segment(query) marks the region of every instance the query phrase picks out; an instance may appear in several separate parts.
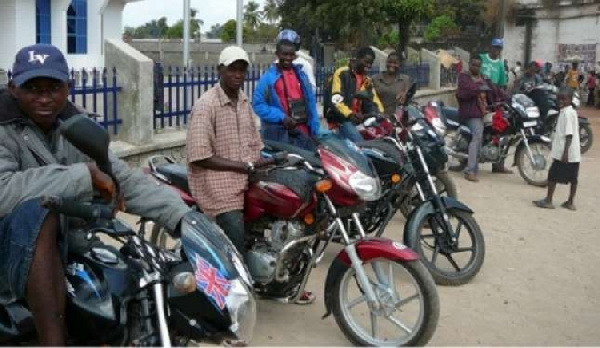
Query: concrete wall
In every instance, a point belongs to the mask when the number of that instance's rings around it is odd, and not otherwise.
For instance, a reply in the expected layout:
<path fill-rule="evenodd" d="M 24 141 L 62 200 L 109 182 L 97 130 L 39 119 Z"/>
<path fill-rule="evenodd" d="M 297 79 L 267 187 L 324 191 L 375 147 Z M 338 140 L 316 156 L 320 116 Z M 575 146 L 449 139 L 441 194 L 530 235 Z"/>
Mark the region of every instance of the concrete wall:
<path fill-rule="evenodd" d="M 119 83 L 122 88 L 118 98 L 118 108 L 120 117 L 123 121 L 117 139 L 136 145 L 151 143 L 154 134 L 153 127 L 153 61 L 120 40 L 108 39 L 105 43 L 105 66 L 119 66 Z"/>
<path fill-rule="evenodd" d="M 16 0 L 0 0 L 0 41 L 3 47 L 0 51 L 0 69 L 8 70 L 13 62 L 15 53 L 11 48 L 16 47 L 16 14 L 17 9 Z"/>
<path fill-rule="evenodd" d="M 536 20 L 534 24 L 532 36 L 532 58 L 557 63 L 558 59 L 558 44 L 600 44 L 600 12 L 597 4 L 584 4 L 558 8 L 551 11 L 541 8 L 536 10 Z M 525 26 L 517 26 L 513 23 L 507 22 L 505 28 L 505 48 L 503 55 L 509 62 L 509 66 L 514 66 L 517 61 L 524 63 L 525 43 Z M 596 60 L 600 60 L 600 55 L 596 55 Z M 535 1 L 528 1 L 534 4 Z"/>

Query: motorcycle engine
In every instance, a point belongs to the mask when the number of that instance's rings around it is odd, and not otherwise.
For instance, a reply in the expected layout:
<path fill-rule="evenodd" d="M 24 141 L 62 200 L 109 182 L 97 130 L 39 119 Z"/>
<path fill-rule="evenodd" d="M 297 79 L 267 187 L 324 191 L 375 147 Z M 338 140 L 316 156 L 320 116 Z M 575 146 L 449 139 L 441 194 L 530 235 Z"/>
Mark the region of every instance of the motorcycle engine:
<path fill-rule="evenodd" d="M 483 160 L 487 162 L 496 162 L 500 159 L 500 154 L 499 147 L 490 143 L 486 144 L 481 147 L 480 155 Z"/>
<path fill-rule="evenodd" d="M 304 236 L 305 232 L 304 225 L 298 222 L 282 221 L 276 221 L 271 224 L 270 233 L 265 233 L 265 238 L 253 245 L 252 249 L 248 251 L 246 258 L 248 268 L 254 280 L 259 283 L 266 285 L 276 280 L 276 267 L 279 257 L 285 257 L 280 262 L 287 263 L 299 255 L 291 250 L 285 255 L 281 255 L 281 251 L 287 244 Z M 278 275 L 277 280 L 284 280 L 288 277 L 288 273 Z M 283 271 L 287 273 L 287 266 Z"/>

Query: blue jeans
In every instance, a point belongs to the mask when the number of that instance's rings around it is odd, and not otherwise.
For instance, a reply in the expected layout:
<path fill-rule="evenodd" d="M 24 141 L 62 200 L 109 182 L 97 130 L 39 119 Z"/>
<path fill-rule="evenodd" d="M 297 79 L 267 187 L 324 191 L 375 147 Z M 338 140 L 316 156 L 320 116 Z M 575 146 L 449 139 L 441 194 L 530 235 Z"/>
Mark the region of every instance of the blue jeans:
<path fill-rule="evenodd" d="M 471 131 L 472 137 L 468 149 L 468 163 L 464 173 L 468 174 L 477 174 L 478 170 L 479 152 L 480 152 L 484 127 L 484 122 L 482 118 L 471 118 L 466 121 L 466 124 Z"/>
<path fill-rule="evenodd" d="M 314 143 L 310 137 L 300 131 L 296 129 L 290 131 L 281 124 L 262 122 L 262 135 L 264 139 L 269 140 L 276 141 L 289 144 L 303 149 L 309 151 L 313 151 L 317 148 Z"/>
<path fill-rule="evenodd" d="M 242 210 L 236 210 L 223 213 L 216 216 L 216 221 L 219 226 L 229 238 L 232 242 L 240 254 L 244 257 L 246 252 L 245 247 L 245 234 L 244 215 Z"/>
<path fill-rule="evenodd" d="M 29 271 L 33 257 L 38 236 L 42 225 L 46 218 L 49 211 L 41 206 L 40 199 L 32 199 L 21 204 L 10 213 L 0 219 L 0 293 L 4 297 L 9 297 L 19 299 L 24 299 Z"/>
<path fill-rule="evenodd" d="M 353 142 L 357 142 L 364 141 L 364 139 L 353 123 L 349 121 L 347 121 L 339 123 L 339 135 L 343 138 L 348 139 Z"/>

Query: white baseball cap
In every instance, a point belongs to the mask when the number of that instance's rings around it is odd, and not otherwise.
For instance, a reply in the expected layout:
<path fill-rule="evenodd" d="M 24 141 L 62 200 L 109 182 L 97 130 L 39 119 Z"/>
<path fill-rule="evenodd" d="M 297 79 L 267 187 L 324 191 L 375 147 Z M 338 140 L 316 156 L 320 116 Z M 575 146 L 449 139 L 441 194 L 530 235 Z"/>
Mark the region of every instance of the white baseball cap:
<path fill-rule="evenodd" d="M 219 59 L 219 65 L 228 66 L 236 61 L 241 60 L 245 61 L 246 63 L 250 64 L 250 61 L 247 52 L 239 46 L 229 46 L 224 49 L 221 53 Z"/>

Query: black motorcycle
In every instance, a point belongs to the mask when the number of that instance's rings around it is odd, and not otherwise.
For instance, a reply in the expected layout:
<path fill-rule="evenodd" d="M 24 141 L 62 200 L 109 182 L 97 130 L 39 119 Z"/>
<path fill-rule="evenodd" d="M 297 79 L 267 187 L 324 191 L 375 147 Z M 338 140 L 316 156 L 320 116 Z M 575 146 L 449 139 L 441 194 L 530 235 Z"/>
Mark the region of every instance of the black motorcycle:
<path fill-rule="evenodd" d="M 509 101 L 498 103 L 496 111 L 492 110 L 484 117 L 484 130 L 482 144 L 479 154 L 479 162 L 501 163 L 509 156 L 509 151 L 514 145 L 515 151 L 513 166 L 516 165 L 522 178 L 529 184 L 537 186 L 547 186 L 547 175 L 550 165 L 550 139 L 543 135 L 539 135 L 536 131 L 539 124 L 540 113 L 538 108 L 530 98 L 523 94 L 514 94 Z M 466 167 L 468 156 L 468 147 L 472 137 L 472 132 L 468 127 L 459 124 L 457 119 L 451 119 L 452 116 L 457 117 L 459 113 L 453 114 L 444 112 L 447 127 L 446 136 L 447 150 L 451 160 L 449 170 L 462 171 Z M 494 121 L 494 117 L 498 117 L 498 112 L 500 118 L 500 128 Z"/>
<path fill-rule="evenodd" d="M 62 230 L 67 234 L 83 234 L 90 243 L 84 243 L 76 248 L 67 245 L 65 275 L 68 294 L 66 320 L 69 345 L 172 346 L 186 345 L 189 340 L 232 341 L 248 341 L 253 331 L 256 312 L 250 277 L 229 239 L 225 237 L 219 228 L 198 212 L 188 213 L 182 220 L 180 229 L 184 252 L 178 254 L 159 249 L 144 241 L 142 228 L 138 234 L 113 217 L 113 204 L 100 201 L 86 203 L 64 200 L 54 197 L 43 197 L 44 206 L 60 214 L 62 218 L 78 218 L 76 227 Z M 108 156 L 109 136 L 102 128 L 84 114 L 70 119 L 61 125 L 61 132 L 67 140 L 96 162 L 101 170 L 113 177 Z M 31 314 L 24 302 L 14 301 L 0 305 L 0 345 L 35 345 L 36 333 Z M 113 238 L 120 244 L 119 248 L 106 245 L 94 237 L 99 234 Z"/>

